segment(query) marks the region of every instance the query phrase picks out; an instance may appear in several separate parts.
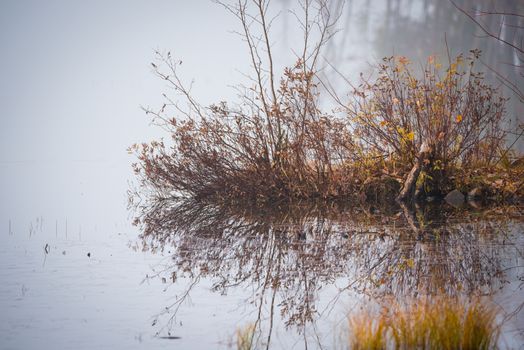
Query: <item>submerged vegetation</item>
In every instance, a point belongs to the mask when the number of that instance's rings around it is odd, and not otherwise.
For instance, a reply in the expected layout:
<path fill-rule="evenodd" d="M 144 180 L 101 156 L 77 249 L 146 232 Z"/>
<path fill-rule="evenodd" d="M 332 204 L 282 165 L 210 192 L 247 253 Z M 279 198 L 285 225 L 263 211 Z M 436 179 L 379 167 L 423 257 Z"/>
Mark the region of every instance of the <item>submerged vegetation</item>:
<path fill-rule="evenodd" d="M 456 298 L 440 298 L 417 300 L 407 305 L 395 304 L 389 307 L 385 307 L 376 315 L 370 312 L 364 312 L 350 317 L 349 324 L 350 332 L 349 341 L 351 349 L 360 350 L 412 349 L 495 349 L 500 333 L 500 329 L 496 321 L 497 312 L 495 307 L 484 304 L 478 300 L 472 301 L 460 300 Z"/>
<path fill-rule="evenodd" d="M 158 62 L 152 64 L 157 75 L 166 82 L 181 96 L 187 107 L 181 107 L 178 101 L 164 94 L 167 102 L 158 110 L 147 109 L 146 113 L 171 134 L 171 140 L 131 146 L 140 161 L 133 166 L 142 187 L 157 197 L 190 197 L 195 199 L 268 201 L 286 199 L 337 198 L 374 199 L 387 197 L 410 200 L 416 195 L 422 197 L 443 195 L 455 188 L 503 200 L 522 197 L 524 190 L 522 183 L 524 168 L 521 160 L 515 162 L 505 145 L 505 100 L 496 88 L 487 84 L 482 73 L 474 69 L 480 53 L 474 50 L 467 58 L 461 55 L 447 61 L 445 71 L 435 57 L 430 57 L 421 74 L 415 71 L 406 57 L 388 57 L 378 67 L 378 76 L 372 81 L 363 80 L 356 88 L 351 83 L 335 89 L 319 76 L 319 59 L 322 48 L 334 34 L 337 17 L 330 13 L 325 0 L 303 2 L 302 15 L 295 14 L 303 31 L 304 39 L 295 63 L 278 77 L 273 61 L 267 0 L 255 0 L 251 5 L 241 0 L 235 5 L 222 4 L 239 19 L 250 56 L 253 70 L 252 86 L 241 86 L 237 89 L 242 92 L 237 103 L 220 102 L 209 107 L 201 106 L 178 75 L 180 62 L 168 54 L 158 54 Z M 332 110 L 323 110 L 319 102 L 327 96 L 332 97 L 338 107 Z"/>

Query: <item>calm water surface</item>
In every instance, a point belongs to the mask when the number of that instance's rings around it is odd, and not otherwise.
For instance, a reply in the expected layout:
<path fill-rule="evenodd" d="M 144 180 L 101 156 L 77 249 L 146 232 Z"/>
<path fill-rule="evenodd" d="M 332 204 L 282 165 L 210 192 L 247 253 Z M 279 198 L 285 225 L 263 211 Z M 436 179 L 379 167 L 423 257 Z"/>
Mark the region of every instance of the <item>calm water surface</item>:
<path fill-rule="evenodd" d="M 136 214 L 141 221 L 137 228 L 131 225 L 132 218 L 121 222 L 107 218 L 85 224 L 72 217 L 55 218 L 43 215 L 32 218 L 2 218 L 0 257 L 0 308 L 2 312 L 0 331 L 1 349 L 49 348 L 101 349 L 128 348 L 160 349 L 167 348 L 197 349 L 234 348 L 236 330 L 255 324 L 257 343 L 274 349 L 305 348 L 346 348 L 347 317 L 365 307 L 386 305 L 391 302 L 442 294 L 466 297 L 482 296 L 487 303 L 494 303 L 501 312 L 500 321 L 504 318 L 502 347 L 519 348 L 524 342 L 524 258 L 524 226 L 521 208 L 477 209 L 471 207 L 458 209 L 446 205 L 409 211 L 401 208 L 388 208 L 303 205 L 267 208 L 219 207 L 196 203 L 146 202 Z"/>
<path fill-rule="evenodd" d="M 3 80 L 0 96 L 2 107 L 0 168 L 0 349 L 234 349 L 236 330 L 255 324 L 257 341 L 274 349 L 346 348 L 347 316 L 362 309 L 420 297 L 445 294 L 468 298 L 480 296 L 499 308 L 504 326 L 501 347 L 521 348 L 524 343 L 524 221 L 521 208 L 486 209 L 478 208 L 455 209 L 446 205 L 418 210 L 305 206 L 262 208 L 220 208 L 192 203 L 149 203 L 138 213 L 142 224 L 133 227 L 134 215 L 127 210 L 127 191 L 133 178 L 125 150 L 130 144 L 164 136 L 150 125 L 138 106 L 159 103 L 163 86 L 150 74 L 148 66 L 155 48 L 177 51 L 184 63 L 185 75 L 196 78 L 195 92 L 206 104 L 235 97 L 233 88 L 217 96 L 218 90 L 237 81 L 248 70 L 241 42 L 227 31 L 238 29 L 236 20 L 211 3 L 159 1 L 157 7 L 148 4 L 108 2 L 53 2 L 53 7 L 32 1 L 1 4 L 0 38 L 5 54 L 0 57 Z M 484 62 L 510 77 L 518 76 L 514 52 L 486 38 L 446 1 L 348 1 L 341 18 L 341 32 L 326 49 L 326 58 L 352 79 L 382 57 L 395 54 L 410 57 L 417 66 L 430 55 L 446 56 L 444 33 L 453 54 L 481 47 Z M 275 51 L 284 54 L 274 63 L 281 68 L 294 60 L 289 46 L 299 39 L 291 21 L 275 23 Z M 514 126 L 522 118 L 524 104 L 510 102 L 508 109 Z M 500 1 L 508 11 L 523 12 L 521 1 Z M 491 1 L 458 1 L 466 7 L 489 5 Z M 212 63 L 201 47 L 221 54 Z M 276 1 L 277 9 L 292 6 L 292 0 Z M 195 26 L 196 18 L 207 25 Z M 331 1 L 334 12 L 339 1 Z M 488 69 L 488 78 L 497 81 Z M 498 19 L 489 24 L 496 28 Z"/>

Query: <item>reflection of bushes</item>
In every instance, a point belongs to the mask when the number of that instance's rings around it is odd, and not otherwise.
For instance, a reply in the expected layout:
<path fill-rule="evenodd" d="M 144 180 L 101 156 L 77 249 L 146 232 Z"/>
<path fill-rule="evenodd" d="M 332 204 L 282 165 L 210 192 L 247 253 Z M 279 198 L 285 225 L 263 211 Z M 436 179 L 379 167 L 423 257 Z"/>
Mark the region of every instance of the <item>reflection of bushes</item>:
<path fill-rule="evenodd" d="M 479 301 L 468 301 L 440 297 L 426 300 L 414 300 L 408 305 L 395 304 L 391 306 L 382 308 L 380 313 L 376 314 L 365 312 L 352 316 L 349 321 L 350 333 L 349 341 L 352 349 L 358 350 L 413 349 L 492 349 L 496 347 L 500 332 L 496 322 L 496 311 L 494 307 L 483 304 Z"/>
<path fill-rule="evenodd" d="M 339 278 L 347 279 L 347 284 L 341 285 L 340 292 L 353 291 L 380 298 L 386 295 L 407 296 L 444 294 L 450 295 L 490 293 L 498 288 L 513 250 L 504 243 L 513 241 L 510 230 L 497 216 L 491 217 L 487 214 L 481 219 L 473 215 L 466 220 L 464 213 L 455 214 L 441 210 L 422 212 L 415 216 L 416 224 L 412 227 L 402 213 L 380 208 L 354 208 L 310 206 L 271 208 L 233 208 L 229 206 L 212 206 L 191 202 L 171 206 L 165 201 L 142 218 L 143 231 L 142 240 L 144 249 L 170 251 L 173 257 L 165 268 L 166 280 L 210 278 L 213 283 L 212 290 L 226 294 L 230 288 L 248 285 L 263 306 L 278 293 L 278 307 L 287 325 L 302 326 L 317 316 L 316 301 L 319 290 Z M 503 220 L 507 221 L 509 215 L 503 215 Z"/>
<path fill-rule="evenodd" d="M 364 82 L 355 91 L 355 102 L 348 103 L 336 98 L 342 108 L 329 113 L 321 108 L 322 87 L 331 90 L 329 82 L 317 79 L 317 60 L 322 46 L 331 38 L 336 20 L 330 13 L 325 1 L 316 1 L 316 8 L 307 1 L 301 24 L 304 28 L 305 39 L 296 63 L 283 71 L 280 79 L 274 69 L 265 0 L 255 0 L 252 9 L 239 1 L 239 7 L 225 6 L 240 19 L 253 64 L 253 86 L 239 88 L 240 94 L 238 104 L 221 102 L 207 108 L 199 104 L 181 80 L 178 72 L 181 63 L 168 54 L 159 56 L 159 64 L 153 64 L 155 72 L 179 94 L 188 107 L 183 109 L 178 102 L 165 95 L 166 102 L 160 110 L 147 110 L 171 135 L 171 141 L 132 146 L 140 161 L 134 167 L 144 186 L 162 196 L 183 195 L 201 199 L 212 197 L 216 200 L 246 198 L 256 201 L 263 201 L 286 198 L 322 198 L 361 197 L 365 194 L 376 200 L 380 192 L 398 192 L 399 186 L 391 182 L 404 181 L 423 144 L 431 151 L 421 160 L 424 165 L 420 186 L 435 191 L 447 189 L 456 168 L 470 169 L 493 165 L 504 142 L 504 133 L 501 128 L 505 100 L 499 97 L 496 89 L 486 84 L 482 75 L 473 71 L 473 63 L 478 56 L 466 59 L 461 56 L 451 63 L 442 77 L 437 63 L 430 63 L 419 80 L 404 58 L 388 58 L 379 68 L 378 79 L 372 83 Z M 330 95 L 336 97 L 335 91 L 330 91 Z"/>

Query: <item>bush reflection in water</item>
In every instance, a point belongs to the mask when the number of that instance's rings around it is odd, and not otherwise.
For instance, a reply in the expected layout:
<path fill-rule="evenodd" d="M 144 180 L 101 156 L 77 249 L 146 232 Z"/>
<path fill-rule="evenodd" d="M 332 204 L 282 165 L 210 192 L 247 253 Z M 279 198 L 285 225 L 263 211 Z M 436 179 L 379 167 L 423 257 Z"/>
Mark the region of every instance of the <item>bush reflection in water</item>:
<path fill-rule="evenodd" d="M 514 207 L 500 208 L 475 211 L 446 208 L 441 206 L 411 209 L 396 207 L 359 207 L 348 208 L 341 205 L 286 205 L 269 208 L 232 206 L 222 207 L 197 202 L 163 200 L 142 208 L 136 222 L 143 229 L 138 248 L 153 251 L 171 251 L 170 263 L 156 276 L 175 282 L 182 277 L 192 281 L 184 294 L 165 310 L 163 324 L 168 329 L 172 326 L 177 310 L 202 277 L 213 281 L 213 290 L 224 294 L 231 288 L 250 286 L 258 312 L 255 324 L 260 329 L 261 318 L 269 323 L 265 342 L 270 342 L 274 313 L 279 313 L 287 327 L 297 326 L 299 334 L 309 322 L 314 322 L 319 313 L 316 306 L 319 292 L 326 286 L 341 278 L 345 284 L 338 289 L 339 294 L 351 292 L 377 303 L 394 298 L 398 300 L 432 296 L 490 296 L 508 283 L 508 275 L 519 271 L 518 266 L 522 265 L 522 209 Z M 337 303 L 336 297 L 329 303 Z"/>

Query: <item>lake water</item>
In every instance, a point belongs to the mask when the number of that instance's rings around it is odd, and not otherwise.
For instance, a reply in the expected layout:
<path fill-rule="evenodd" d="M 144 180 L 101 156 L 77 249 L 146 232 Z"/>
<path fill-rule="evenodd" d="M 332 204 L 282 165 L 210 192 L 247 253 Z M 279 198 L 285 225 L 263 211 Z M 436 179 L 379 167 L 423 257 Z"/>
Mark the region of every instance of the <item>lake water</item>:
<path fill-rule="evenodd" d="M 0 349 L 235 349 L 236 331 L 255 323 L 258 343 L 273 349 L 345 348 L 347 343 L 347 317 L 364 307 L 382 305 L 393 298 L 404 300 L 441 293 L 469 298 L 477 295 L 499 308 L 504 323 L 501 347 L 518 348 L 524 344 L 524 222 L 521 208 L 453 208 L 446 205 L 411 212 L 398 208 L 297 206 L 268 208 L 219 208 L 192 203 L 179 208 L 169 202 L 150 212 L 141 226 L 131 225 L 135 215 L 127 209 L 127 192 L 134 181 L 126 146 L 165 135 L 145 118 L 139 105 L 161 106 L 162 83 L 157 81 L 148 68 L 156 48 L 176 51 L 184 61 L 184 77 L 195 78 L 195 94 L 206 103 L 234 98 L 236 91 L 225 88 L 243 78 L 240 72 L 248 71 L 243 43 L 227 31 L 238 29 L 234 19 L 213 3 L 160 1 L 154 3 L 94 1 L 90 2 L 24 1 L 0 3 L 1 77 L 0 184 Z M 486 63 L 501 69 L 506 76 L 519 76 L 512 52 L 485 37 L 446 1 L 382 1 L 348 1 L 341 18 L 341 32 L 326 49 L 326 58 L 352 79 L 385 55 L 405 55 L 417 64 L 432 54 L 445 55 L 444 32 L 453 54 L 481 47 Z M 291 64 L 289 48 L 296 38 L 291 20 L 275 23 L 275 52 L 286 51 L 275 63 L 277 67 Z M 522 104 L 510 102 L 511 126 L 522 120 Z M 507 0 L 500 6 L 522 13 L 522 2 Z M 290 0 L 275 1 L 276 9 L 285 9 L 291 5 Z M 492 2 L 461 1 L 462 6 L 487 5 Z M 217 58 L 210 61 L 208 50 Z"/>
<path fill-rule="evenodd" d="M 41 347 L 86 349 L 143 348 L 221 349 L 236 348 L 236 331 L 255 324 L 257 344 L 275 349 L 330 348 L 347 348 L 348 316 L 366 307 L 436 295 L 462 296 L 467 299 L 479 296 L 499 311 L 499 322 L 503 321 L 502 348 L 517 348 L 524 343 L 524 243 L 523 208 L 454 208 L 445 204 L 412 212 L 397 208 L 356 207 L 306 205 L 259 208 L 216 207 L 197 203 L 161 202 L 142 211 L 140 227 L 133 227 L 127 222 L 90 223 L 83 226 L 71 218 L 52 218 L 43 215 L 30 219 L 5 219 L 2 231 L 0 305 L 3 311 L 0 332 L 2 349 L 24 349 Z"/>

